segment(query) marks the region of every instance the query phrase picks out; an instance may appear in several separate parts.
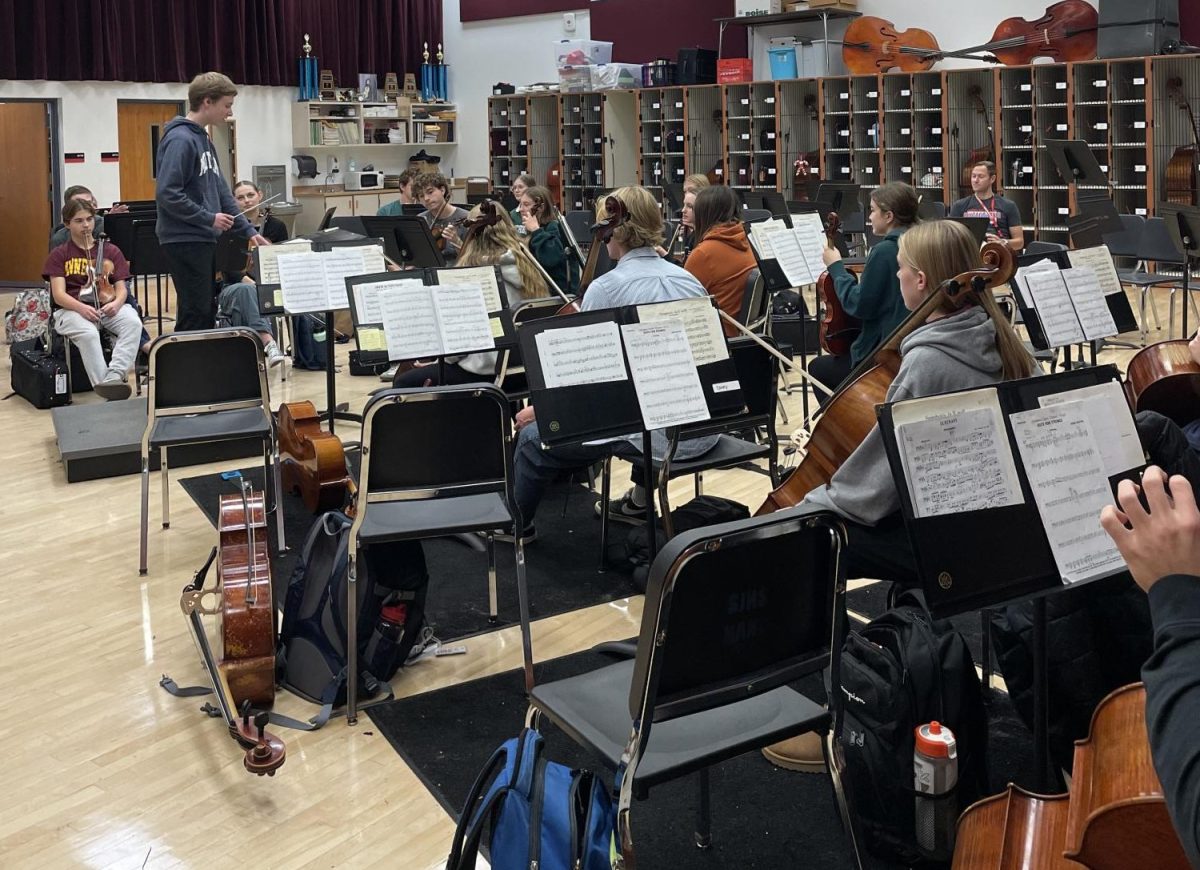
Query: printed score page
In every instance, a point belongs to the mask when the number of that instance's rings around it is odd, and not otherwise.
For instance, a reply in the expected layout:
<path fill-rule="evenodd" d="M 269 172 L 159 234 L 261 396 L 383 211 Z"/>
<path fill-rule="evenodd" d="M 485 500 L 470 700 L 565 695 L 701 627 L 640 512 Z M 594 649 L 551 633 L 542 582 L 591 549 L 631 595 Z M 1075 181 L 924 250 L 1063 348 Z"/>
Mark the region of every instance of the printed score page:
<path fill-rule="evenodd" d="M 494 312 L 502 310 L 504 306 L 496 278 L 495 268 L 491 266 L 479 267 L 445 268 L 436 270 L 438 284 L 443 286 L 468 284 L 482 286 L 486 308 L 488 312 Z"/>
<path fill-rule="evenodd" d="M 345 278 L 358 275 L 378 273 L 384 271 L 381 248 L 375 246 L 340 246 L 320 254 L 328 292 L 328 310 L 343 310 L 349 308 Z"/>
<path fill-rule="evenodd" d="M 534 336 L 546 389 L 551 389 L 595 383 L 626 381 L 628 377 L 623 356 L 619 328 L 615 322 L 608 321 L 583 326 L 547 329 Z"/>
<path fill-rule="evenodd" d="M 321 253 L 306 252 L 279 254 L 276 259 L 283 298 L 283 306 L 289 314 L 324 312 L 329 310 L 329 301 L 323 269 L 321 263 Z"/>
<path fill-rule="evenodd" d="M 806 260 L 809 271 L 815 281 L 826 268 L 823 259 L 823 252 L 827 244 L 827 240 L 824 225 L 819 214 L 811 212 L 792 216 L 793 232 L 799 243 Z"/>
<path fill-rule="evenodd" d="M 417 279 L 398 279 L 388 282 L 389 288 L 378 295 L 386 347 L 390 360 L 426 359 L 442 355 L 442 342 L 432 290 Z"/>
<path fill-rule="evenodd" d="M 1061 272 L 1055 269 L 1028 272 L 1023 277 L 1042 325 L 1044 334 L 1050 347 L 1056 348 L 1084 342 L 1086 338 Z"/>
<path fill-rule="evenodd" d="M 683 323 L 677 320 L 665 320 L 660 322 L 628 324 L 620 328 L 646 430 L 653 430 L 711 419 Z"/>
<path fill-rule="evenodd" d="M 637 306 L 638 320 L 643 323 L 655 323 L 670 320 L 677 320 L 683 323 L 693 357 L 694 365 L 698 366 L 726 359 L 729 355 L 719 316 L 709 297 L 699 297 L 646 305 Z"/>
<path fill-rule="evenodd" d="M 1122 570 L 1125 564 L 1112 540 L 1100 525 L 1099 517 L 1103 506 L 1114 503 L 1099 447 L 1082 403 L 1070 402 L 1050 407 L 1040 408 L 1011 415 L 1010 420 L 1026 472 L 1058 570 L 1065 584 L 1104 577 Z"/>
<path fill-rule="evenodd" d="M 433 295 L 443 346 L 443 354 L 452 354 L 491 350 L 496 346 L 490 325 L 484 289 L 478 282 L 436 286 L 431 288 Z"/>
<path fill-rule="evenodd" d="M 260 285 L 274 286 L 280 284 L 279 272 L 277 259 L 280 254 L 298 253 L 311 251 L 311 242 L 307 240 L 294 240 L 274 245 L 255 247 L 255 254 Z"/>
<path fill-rule="evenodd" d="M 775 258 L 788 281 L 794 287 L 802 287 L 815 283 L 817 276 L 810 272 L 806 258 L 794 233 L 786 228 L 781 221 L 768 221 L 761 224 L 764 233 L 768 239 Z"/>
<path fill-rule="evenodd" d="M 1106 245 L 1096 247 L 1069 251 L 1068 256 L 1072 267 L 1086 267 L 1093 270 L 1105 297 L 1116 294 L 1124 293 L 1123 288 L 1110 252 Z"/>
<path fill-rule="evenodd" d="M 894 404 L 891 415 L 915 517 L 928 517 L 1025 503 L 1007 436 L 997 393 L 993 388 L 905 401 Z"/>
<path fill-rule="evenodd" d="M 1084 335 L 1089 341 L 1096 340 L 1117 334 L 1118 330 L 1109 308 L 1100 282 L 1095 272 L 1089 267 L 1079 266 L 1061 272 Z"/>
<path fill-rule="evenodd" d="M 1047 271 L 1055 272 L 1059 269 L 1054 262 L 1047 260 L 1042 260 L 1030 265 L 1018 268 L 1015 275 L 1015 280 L 1021 301 L 1026 308 L 1034 308 L 1034 301 L 1029 291 L 1026 276 L 1032 272 Z"/>
<path fill-rule="evenodd" d="M 1097 443 L 1106 476 L 1111 477 L 1144 464 L 1145 458 L 1134 420 L 1120 382 L 1114 380 L 1101 384 L 1039 397 L 1039 405 L 1044 408 L 1071 403 L 1079 404 L 1087 418 Z"/>

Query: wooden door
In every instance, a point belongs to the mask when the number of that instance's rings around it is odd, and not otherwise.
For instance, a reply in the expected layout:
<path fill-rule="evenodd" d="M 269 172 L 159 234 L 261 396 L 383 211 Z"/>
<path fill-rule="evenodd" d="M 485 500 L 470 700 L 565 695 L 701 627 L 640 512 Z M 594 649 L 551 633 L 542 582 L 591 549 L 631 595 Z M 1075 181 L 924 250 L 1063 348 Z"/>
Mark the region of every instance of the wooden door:
<path fill-rule="evenodd" d="M 50 129 L 48 116 L 49 108 L 45 102 L 0 102 L 0 153 L 5 156 L 0 162 L 0 225 L 3 229 L 5 255 L 0 260 L 0 283 L 40 284 L 53 218 Z"/>
<path fill-rule="evenodd" d="M 158 102 L 124 101 L 118 100 L 118 144 L 120 159 L 120 197 L 122 201 L 153 200 L 155 196 L 155 177 L 154 156 L 163 127 L 169 120 L 184 113 L 184 105 L 178 102 Z"/>

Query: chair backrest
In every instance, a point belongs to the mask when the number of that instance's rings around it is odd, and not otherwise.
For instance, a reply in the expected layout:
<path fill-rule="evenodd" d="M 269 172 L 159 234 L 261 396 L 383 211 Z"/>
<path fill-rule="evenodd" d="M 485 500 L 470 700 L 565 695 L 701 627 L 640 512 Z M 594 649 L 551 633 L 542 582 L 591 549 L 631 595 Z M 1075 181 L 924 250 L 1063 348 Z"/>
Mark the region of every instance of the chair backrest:
<path fill-rule="evenodd" d="M 767 294 L 765 290 L 765 283 L 758 268 L 752 268 L 747 274 L 745 281 L 745 287 L 738 319 L 741 324 L 749 327 L 756 323 L 765 315 L 767 302 Z"/>
<path fill-rule="evenodd" d="M 844 577 L 838 563 L 845 531 L 835 515 L 817 512 L 787 512 L 702 528 L 673 537 L 657 555 L 650 570 L 628 704 L 634 722 L 642 722 L 642 740 L 648 736 L 648 724 L 713 708 L 765 692 L 830 665 L 833 686 L 840 685 L 836 657 L 829 650 L 840 650 L 844 619 Z"/>
<path fill-rule="evenodd" d="M 741 213 L 741 220 L 745 223 L 752 223 L 761 222 L 769 220 L 773 217 L 772 212 L 766 209 L 744 208 Z"/>
<path fill-rule="evenodd" d="M 331 226 L 332 221 L 337 210 L 336 205 L 327 209 L 317 227 L 317 231 L 323 231 Z"/>
<path fill-rule="evenodd" d="M 586 210 L 567 211 L 564 216 L 568 227 L 578 245 L 585 248 L 591 243 L 592 233 L 590 228 L 595 219 L 594 213 Z"/>
<path fill-rule="evenodd" d="M 1103 244 L 1107 246 L 1112 256 L 1134 258 L 1138 257 L 1139 242 L 1145 226 L 1145 219 L 1142 215 L 1130 214 L 1119 215 L 1123 230 L 1119 232 L 1107 233 L 1102 235 Z"/>
<path fill-rule="evenodd" d="M 372 395 L 364 410 L 362 468 L 359 476 L 368 508 L 372 501 L 398 497 L 421 498 L 503 491 L 511 495 L 511 420 L 506 396 L 494 386 L 481 384 L 416 389 L 384 389 Z"/>
<path fill-rule="evenodd" d="M 224 410 L 261 404 L 268 414 L 270 409 L 269 390 L 261 340 L 253 330 L 245 327 L 171 333 L 157 338 L 150 347 L 148 400 L 150 417 L 166 412 L 177 414 Z"/>
<path fill-rule="evenodd" d="M 1183 255 L 1176 246 L 1171 236 L 1165 219 L 1160 217 L 1152 217 L 1146 221 L 1139 241 L 1137 259 L 1147 261 L 1153 261 L 1157 264 L 1174 265 L 1183 265 Z"/>
<path fill-rule="evenodd" d="M 918 204 L 918 216 L 923 220 L 933 220 L 946 218 L 946 208 L 945 203 L 937 200 L 931 200 L 923 197 Z"/>
<path fill-rule="evenodd" d="M 528 383 L 524 376 L 524 364 L 519 344 L 514 344 L 503 352 L 498 377 L 498 385 L 510 399 L 517 397 L 523 397 L 528 394 Z M 512 316 L 514 327 L 518 329 L 522 324 L 554 316 L 563 305 L 562 298 L 552 297 L 525 300 L 511 307 Z"/>

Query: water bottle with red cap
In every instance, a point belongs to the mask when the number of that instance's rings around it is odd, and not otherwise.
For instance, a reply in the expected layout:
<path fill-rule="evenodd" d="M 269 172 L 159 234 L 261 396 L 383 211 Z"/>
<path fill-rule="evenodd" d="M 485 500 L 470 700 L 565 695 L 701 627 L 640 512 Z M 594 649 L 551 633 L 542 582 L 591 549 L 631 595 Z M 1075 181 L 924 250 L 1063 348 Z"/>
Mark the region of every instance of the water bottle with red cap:
<path fill-rule="evenodd" d="M 958 764 L 955 737 L 950 729 L 936 721 L 916 727 L 913 759 L 915 799 L 915 833 L 918 846 L 928 858 L 948 860 L 953 851 L 957 805 L 953 792 L 958 776 Z"/>

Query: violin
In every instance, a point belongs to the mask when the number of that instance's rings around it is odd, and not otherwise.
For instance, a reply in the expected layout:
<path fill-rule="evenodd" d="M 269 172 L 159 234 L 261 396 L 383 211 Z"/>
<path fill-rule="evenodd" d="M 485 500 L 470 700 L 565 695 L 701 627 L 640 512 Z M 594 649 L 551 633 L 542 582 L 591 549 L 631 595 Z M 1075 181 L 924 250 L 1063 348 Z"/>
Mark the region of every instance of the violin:
<path fill-rule="evenodd" d="M 1140 682 L 1117 689 L 1100 702 L 1093 715 L 1087 739 L 1076 741 L 1070 794 L 1047 797 L 1026 792 L 1011 784 L 1005 792 L 971 805 L 959 819 L 953 865 L 955 869 L 994 868 L 1001 870 L 1053 870 L 1084 867 L 1096 870 L 1143 867 L 1158 870 L 1185 870 L 1189 864 L 1169 818 L 1161 786 L 1152 763 L 1145 719 L 1145 688 Z"/>
<path fill-rule="evenodd" d="M 181 594 L 181 608 L 186 616 L 212 682 L 219 710 L 226 722 L 231 736 L 245 751 L 244 764 L 249 773 L 272 775 L 284 763 L 286 752 L 283 742 L 265 730 L 270 718 L 264 711 L 252 716 L 254 706 L 268 706 L 274 702 L 275 626 L 264 495 L 254 494 L 245 480 L 239 494 L 220 497 L 219 546 L 213 549 L 205 564 Z M 200 617 L 204 614 L 220 616 L 223 657 L 216 662 Z M 217 584 L 214 590 L 203 589 L 207 570 L 217 560 Z M 220 595 L 220 610 L 204 604 L 208 595 Z"/>
<path fill-rule="evenodd" d="M 798 504 L 810 491 L 829 482 L 836 471 L 863 441 L 876 424 L 875 406 L 883 403 L 900 366 L 899 344 L 912 332 L 924 324 L 930 315 L 945 301 L 971 297 L 1005 284 L 1014 272 L 1013 252 L 1002 242 L 991 241 L 984 244 L 981 250 L 982 265 L 945 281 L 924 300 L 887 338 L 873 356 L 867 358 L 850 374 L 845 383 L 831 398 L 814 426 L 807 444 L 805 457 L 782 484 L 769 494 L 755 515 L 760 516 Z"/>
<path fill-rule="evenodd" d="M 1200 366 L 1191 355 L 1188 339 L 1175 339 L 1152 344 L 1137 352 L 1131 359 L 1127 367 L 1125 387 L 1128 399 L 1135 412 L 1146 410 L 1157 411 L 1182 426 L 1196 419 L 1200 411 Z"/>
<path fill-rule="evenodd" d="M 95 262 L 88 267 L 89 279 L 89 284 L 92 289 L 96 308 L 100 308 L 116 299 L 117 295 L 113 278 L 115 270 L 115 263 L 110 259 L 104 258 L 104 248 L 108 235 L 101 233 L 96 236 L 97 250 Z"/>
<path fill-rule="evenodd" d="M 621 200 L 614 196 L 608 195 L 604 202 L 605 218 L 599 220 L 591 226 L 592 240 L 581 277 L 577 299 L 561 307 L 557 314 L 571 314 L 580 312 L 579 304 L 587 288 L 594 279 L 601 248 L 608 244 L 616 230 L 628 220 L 629 214 Z"/>
<path fill-rule="evenodd" d="M 307 509 L 314 514 L 340 509 L 344 506 L 351 481 L 341 440 L 335 435 L 324 430 L 321 425 L 321 418 L 312 402 L 281 403 L 278 410 L 278 436 L 283 488 L 300 495 Z"/>
<path fill-rule="evenodd" d="M 845 311 L 837 294 L 833 279 L 827 270 L 819 276 L 816 286 L 816 290 L 821 300 L 822 314 L 818 332 L 820 345 L 825 352 L 837 356 L 843 356 L 850 353 L 851 345 L 861 332 L 861 321 Z M 837 238 L 840 231 L 840 220 L 836 212 L 831 212 L 826 221 L 826 234 L 831 246 L 836 246 Z"/>

